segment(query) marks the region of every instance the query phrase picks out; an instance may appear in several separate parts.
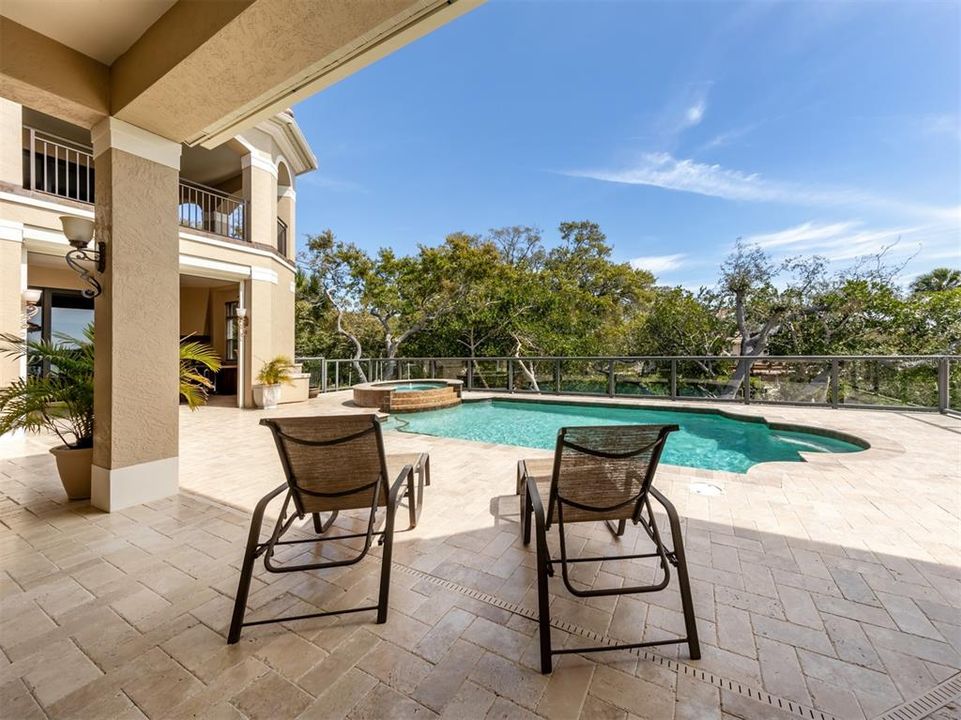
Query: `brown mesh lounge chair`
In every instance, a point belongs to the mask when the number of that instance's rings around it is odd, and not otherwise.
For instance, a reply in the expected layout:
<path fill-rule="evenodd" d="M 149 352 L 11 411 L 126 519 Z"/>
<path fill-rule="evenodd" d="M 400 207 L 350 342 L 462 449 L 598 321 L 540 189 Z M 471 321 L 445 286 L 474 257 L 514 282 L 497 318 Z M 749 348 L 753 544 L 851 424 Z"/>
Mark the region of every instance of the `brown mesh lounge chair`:
<path fill-rule="evenodd" d="M 387 618 L 390 571 L 395 515 L 401 498 L 407 495 L 410 529 L 416 526 L 422 504 L 425 477 L 429 475 L 429 459 L 426 453 L 385 456 L 380 424 L 374 414 L 277 418 L 260 420 L 272 431 L 287 480 L 262 498 L 257 504 L 252 519 L 227 642 L 236 644 L 244 626 L 372 610 L 377 610 L 377 623 L 384 623 Z M 378 605 L 244 622 L 244 618 L 254 563 L 262 555 L 266 571 L 278 573 L 322 569 L 354 564 L 365 558 L 376 536 L 383 547 Z M 348 539 L 365 538 L 363 549 L 354 558 L 301 564 L 277 564 L 273 556 L 277 546 Z M 366 532 L 351 534 L 327 535 L 339 510 L 369 509 Z M 260 534 L 267 505 L 286 490 L 282 508 L 269 538 L 261 543 Z M 308 515 L 312 515 L 316 538 L 281 540 L 295 521 Z M 377 532 L 377 510 L 387 508 L 384 528 Z M 326 521 L 321 521 L 321 513 L 331 513 Z"/>
<path fill-rule="evenodd" d="M 549 466 L 541 459 L 520 462 L 518 472 L 523 485 L 521 508 L 522 537 L 525 545 L 530 544 L 532 515 L 536 534 L 537 576 L 541 669 L 544 674 L 552 671 L 552 655 L 629 649 L 687 642 L 691 659 L 697 659 L 701 656 L 679 520 L 675 507 L 651 484 L 668 434 L 678 429 L 677 425 L 638 425 L 633 426 L 576 427 L 562 428 L 558 434 L 553 462 Z M 686 637 L 614 645 L 552 649 L 551 639 L 548 579 L 555 565 L 560 565 L 563 582 L 571 593 L 579 597 L 586 597 L 653 592 L 666 588 L 670 580 L 670 565 L 677 569 L 686 630 Z M 622 536 L 628 519 L 643 528 L 654 545 L 654 552 L 613 556 L 568 558 L 564 528 L 567 523 L 604 521 L 615 536 Z M 571 585 L 567 566 L 572 563 L 653 558 L 659 558 L 662 578 L 654 584 L 627 587 L 580 590 Z M 665 509 L 669 520 L 673 550 L 663 544 L 651 507 L 652 496 Z M 559 559 L 551 559 L 547 543 L 547 530 L 556 522 L 559 536 Z"/>

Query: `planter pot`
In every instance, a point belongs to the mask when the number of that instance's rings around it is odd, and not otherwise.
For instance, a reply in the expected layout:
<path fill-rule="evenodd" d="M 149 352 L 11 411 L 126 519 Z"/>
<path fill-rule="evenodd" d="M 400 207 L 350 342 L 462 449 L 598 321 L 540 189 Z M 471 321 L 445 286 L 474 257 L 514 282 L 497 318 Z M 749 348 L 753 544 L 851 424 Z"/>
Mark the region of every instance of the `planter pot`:
<path fill-rule="evenodd" d="M 276 408 L 279 401 L 282 387 L 279 383 L 272 385 L 253 385 L 253 397 L 255 406 L 266 409 L 272 409 Z"/>
<path fill-rule="evenodd" d="M 50 449 L 56 460 L 58 470 L 62 484 L 67 495 L 70 500 L 77 500 L 89 498 L 91 493 L 92 448 L 74 449 L 62 445 Z"/>
<path fill-rule="evenodd" d="M 310 387 L 308 393 L 308 398 L 317 398 L 320 392 L 320 387 Z"/>

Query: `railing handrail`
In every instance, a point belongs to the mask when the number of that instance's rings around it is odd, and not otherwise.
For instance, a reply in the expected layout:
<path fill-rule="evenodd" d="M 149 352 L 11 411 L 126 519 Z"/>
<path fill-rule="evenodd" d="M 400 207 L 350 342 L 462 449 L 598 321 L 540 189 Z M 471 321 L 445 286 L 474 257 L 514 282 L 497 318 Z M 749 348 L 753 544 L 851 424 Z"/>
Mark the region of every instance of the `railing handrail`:
<path fill-rule="evenodd" d="M 397 380 L 412 375 L 408 366 L 421 363 L 417 378 L 435 378 L 442 365 L 451 363 L 464 365 L 465 389 L 526 394 L 561 394 L 609 397 L 752 403 L 814 407 L 931 410 L 954 413 L 961 411 L 952 405 L 951 368 L 961 367 L 961 354 L 883 355 L 661 355 L 551 356 L 461 356 L 327 358 L 323 356 L 296 356 L 296 363 L 319 363 L 321 391 L 347 389 L 361 376 L 369 380 Z M 840 377 L 842 371 L 848 374 L 851 363 L 871 362 L 890 369 L 890 363 L 901 363 L 901 370 L 907 372 L 928 366 L 936 372 L 933 386 L 923 379 L 905 393 L 891 392 L 892 385 L 882 385 L 876 370 L 871 375 L 854 365 L 854 377 Z M 729 377 L 705 368 L 711 377 L 691 377 L 679 366 L 691 361 L 736 364 L 748 361 Z M 662 366 L 651 379 L 642 367 L 634 384 L 653 392 L 642 393 L 619 391 L 619 383 L 632 384 L 631 375 L 618 370 L 617 363 L 654 363 Z M 797 379 L 790 369 L 773 375 L 763 365 L 819 363 L 823 366 L 813 377 Z M 482 388 L 475 381 L 482 370 L 479 363 L 506 363 L 506 369 L 494 368 L 493 388 L 481 376 Z M 782 382 L 800 384 L 814 393 L 792 397 L 779 395 Z M 566 361 L 604 366 L 585 374 L 563 369 Z M 541 368 L 515 368 L 518 363 L 553 363 L 553 376 Z M 669 388 L 667 395 L 656 391 L 659 383 Z M 589 386 L 606 379 L 604 390 Z M 936 386 L 936 400 L 924 395 Z M 724 394 L 716 394 L 710 389 L 724 385 Z M 506 370 L 506 385 L 495 379 Z M 683 380 L 688 393 L 678 390 L 678 380 Z M 567 372 L 568 390 L 562 385 Z M 702 392 L 690 395 L 691 387 Z"/>
<path fill-rule="evenodd" d="M 196 190 L 227 199 L 233 200 L 239 202 L 246 202 L 242 195 L 231 193 L 194 181 L 180 177 L 179 184 Z"/>
<path fill-rule="evenodd" d="M 73 151 L 83 153 L 93 158 L 93 150 L 92 146 L 76 141 L 27 125 L 21 126 L 32 133 L 34 137 L 38 136 L 43 140 L 51 144 L 55 144 Z"/>

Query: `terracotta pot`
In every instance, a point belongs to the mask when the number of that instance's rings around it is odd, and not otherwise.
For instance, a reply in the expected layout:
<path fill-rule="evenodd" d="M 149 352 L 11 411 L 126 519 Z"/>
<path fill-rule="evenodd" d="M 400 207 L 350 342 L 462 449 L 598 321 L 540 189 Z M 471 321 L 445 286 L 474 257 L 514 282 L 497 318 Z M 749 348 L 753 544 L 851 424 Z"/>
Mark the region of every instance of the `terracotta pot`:
<path fill-rule="evenodd" d="M 50 449 L 51 453 L 55 456 L 60 478 L 65 491 L 70 500 L 77 500 L 89 498 L 91 493 L 92 448 L 74 449 L 61 445 Z"/>
<path fill-rule="evenodd" d="M 265 409 L 273 409 L 277 407 L 280 397 L 282 385 L 278 384 L 271 385 L 253 385 L 253 399 L 256 406 Z"/>

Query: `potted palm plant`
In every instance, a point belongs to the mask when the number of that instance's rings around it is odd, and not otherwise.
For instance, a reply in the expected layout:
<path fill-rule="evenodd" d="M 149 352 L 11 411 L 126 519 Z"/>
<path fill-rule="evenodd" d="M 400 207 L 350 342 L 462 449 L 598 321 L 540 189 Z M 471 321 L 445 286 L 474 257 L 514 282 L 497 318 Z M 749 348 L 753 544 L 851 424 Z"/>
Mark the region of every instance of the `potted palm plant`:
<path fill-rule="evenodd" d="M 259 407 L 266 409 L 276 408 L 280 398 L 281 389 L 283 384 L 291 384 L 291 375 L 294 365 L 290 358 L 285 356 L 278 356 L 263 365 L 257 377 L 259 385 L 254 385 L 253 390 L 254 403 Z"/>
<path fill-rule="evenodd" d="M 67 496 L 72 500 L 88 498 L 90 494 L 94 417 L 94 347 L 93 330 L 91 326 L 86 328 L 82 340 L 59 335 L 56 342 L 27 340 L 13 334 L 0 334 L 0 354 L 18 359 L 29 356 L 31 363 L 43 365 L 44 373 L 21 378 L 0 390 L 0 435 L 13 431 L 41 432 L 46 431 L 57 435 L 63 444 L 50 449 L 56 459 L 59 475 Z M 209 346 L 194 342 L 180 344 L 180 393 L 194 410 L 205 402 L 211 382 L 197 371 L 201 366 L 216 371 L 220 365 L 219 358 Z"/>

